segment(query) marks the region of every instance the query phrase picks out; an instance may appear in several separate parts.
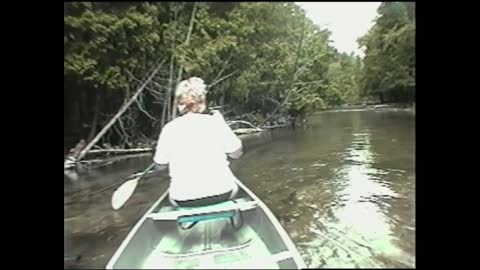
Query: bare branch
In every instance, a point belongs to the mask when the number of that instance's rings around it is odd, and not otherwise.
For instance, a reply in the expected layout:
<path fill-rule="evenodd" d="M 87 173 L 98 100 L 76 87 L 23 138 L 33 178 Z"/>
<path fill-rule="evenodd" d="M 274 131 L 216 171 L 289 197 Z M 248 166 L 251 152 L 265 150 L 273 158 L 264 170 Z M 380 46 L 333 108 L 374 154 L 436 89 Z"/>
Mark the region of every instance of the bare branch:
<path fill-rule="evenodd" d="M 155 121 L 157 121 L 159 120 L 155 118 L 148 113 L 142 106 L 143 100 L 143 96 L 141 95 L 139 95 L 135 102 L 140 111 L 142 111 L 146 116 Z M 145 87 L 145 89 L 149 90 L 156 98 L 160 97 L 161 93 L 161 92 L 148 87 Z M 141 81 L 128 71 L 127 71 L 134 80 Z M 152 83 L 161 86 L 161 85 L 155 82 L 151 81 L 150 83 Z"/>
<path fill-rule="evenodd" d="M 253 128 L 257 128 L 257 127 L 250 123 L 246 121 L 240 120 L 236 121 L 227 121 L 227 124 L 230 125 L 237 123 L 245 124 L 252 127 Z"/>
<path fill-rule="evenodd" d="M 266 126 L 261 126 L 262 129 L 273 129 L 275 128 L 288 126 L 288 124 L 276 124 L 278 125 Z"/>
<path fill-rule="evenodd" d="M 231 76 L 237 72 L 239 71 L 237 70 L 235 70 L 235 71 L 219 79 L 214 81 L 213 83 L 208 86 L 208 88 L 210 88 L 214 86 L 224 80 Z"/>
<path fill-rule="evenodd" d="M 128 133 L 127 133 L 123 124 L 123 122 L 121 118 L 119 118 L 118 121 L 120 128 L 120 129 L 122 132 L 124 136 L 124 139 L 126 143 L 129 143 L 129 139 L 130 137 Z"/>
<path fill-rule="evenodd" d="M 218 73 L 216 77 L 211 84 L 207 86 L 207 90 L 214 86 L 220 82 L 224 80 L 224 78 L 230 76 L 231 74 L 228 75 L 221 79 L 218 78 L 223 74 L 223 73 L 226 69 L 233 55 L 233 51 L 229 56 L 227 60 L 226 59 L 225 64 L 221 71 Z M 232 72 L 235 73 L 236 71 Z"/>
<path fill-rule="evenodd" d="M 282 104 L 278 101 L 272 98 L 267 96 L 268 97 L 263 97 L 264 99 L 269 100 L 277 104 L 278 105 Z"/>
<path fill-rule="evenodd" d="M 144 88 L 146 89 L 152 93 L 159 95 L 161 94 L 161 91 L 154 90 L 154 89 L 147 86 Z M 133 79 L 137 81 L 137 82 L 141 82 L 141 80 L 135 77 L 131 72 L 127 71 L 126 71 L 131 77 Z M 166 87 L 152 80 L 152 81 L 149 82 L 158 86 L 163 88 L 167 88 Z"/>
<path fill-rule="evenodd" d="M 137 106 L 139 109 L 139 110 L 143 112 L 146 116 L 155 121 L 158 121 L 158 119 L 157 119 L 152 116 L 142 107 L 141 103 L 137 100 L 136 102 Z"/>

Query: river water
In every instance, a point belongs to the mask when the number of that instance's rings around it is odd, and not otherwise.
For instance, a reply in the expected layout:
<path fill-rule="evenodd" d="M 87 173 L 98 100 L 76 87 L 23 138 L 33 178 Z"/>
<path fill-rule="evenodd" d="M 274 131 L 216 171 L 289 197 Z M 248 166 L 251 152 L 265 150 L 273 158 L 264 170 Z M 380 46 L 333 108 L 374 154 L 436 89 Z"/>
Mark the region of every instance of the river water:
<path fill-rule="evenodd" d="M 368 110 L 356 111 L 323 112 L 310 117 L 306 127 L 278 129 L 271 132 L 255 136 L 244 141 L 246 151 L 241 159 L 232 163 L 233 172 L 267 204 L 287 230 L 309 267 L 320 268 L 415 268 L 415 115 L 408 111 Z M 111 211 L 110 200 L 113 189 L 98 193 L 94 191 L 119 182 L 130 174 L 144 169 L 151 161 L 151 157 L 147 155 L 124 160 L 87 172 L 65 175 L 65 268 L 102 268 L 135 223 L 168 186 L 168 177 L 163 174 L 154 174 L 138 186 L 136 191 L 126 205 L 119 211 Z M 81 196 L 92 192 L 94 196 Z"/>

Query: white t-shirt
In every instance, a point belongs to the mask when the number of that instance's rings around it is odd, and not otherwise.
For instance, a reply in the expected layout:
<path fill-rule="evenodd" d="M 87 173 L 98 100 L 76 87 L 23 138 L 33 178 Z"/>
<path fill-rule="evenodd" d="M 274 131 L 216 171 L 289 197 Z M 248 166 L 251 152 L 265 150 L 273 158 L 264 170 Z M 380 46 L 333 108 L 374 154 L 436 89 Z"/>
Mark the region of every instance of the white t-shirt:
<path fill-rule="evenodd" d="M 236 187 L 236 178 L 230 170 L 226 153 L 236 152 L 242 145 L 241 141 L 221 117 L 204 114 L 192 113 L 187 114 L 177 118 L 165 125 L 159 137 L 154 160 L 158 164 L 169 164 L 169 168 L 171 180 L 169 193 L 172 200 L 188 200 L 217 195 L 228 192 Z"/>

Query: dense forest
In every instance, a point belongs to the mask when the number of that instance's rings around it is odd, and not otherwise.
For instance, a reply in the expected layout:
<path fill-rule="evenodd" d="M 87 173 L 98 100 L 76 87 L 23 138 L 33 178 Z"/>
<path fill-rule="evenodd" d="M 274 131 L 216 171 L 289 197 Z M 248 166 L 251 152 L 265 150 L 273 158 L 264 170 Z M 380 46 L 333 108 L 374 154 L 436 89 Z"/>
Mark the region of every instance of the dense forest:
<path fill-rule="evenodd" d="M 294 122 L 315 111 L 345 104 L 356 104 L 368 101 L 412 103 L 415 98 L 415 3 L 390 2 L 381 4 L 373 28 L 357 42 L 365 51 L 364 57 L 338 52 L 331 44 L 329 30 L 320 28 L 305 16 L 305 12 L 293 2 L 110 2 L 64 2 L 64 146 L 66 152 L 81 140 L 89 143 L 107 124 L 111 126 L 96 143 L 97 147 L 108 148 L 114 146 L 125 149 L 151 145 L 157 137 L 163 125 L 177 116 L 174 94 L 175 87 L 183 79 L 193 76 L 202 77 L 208 85 L 208 100 L 211 107 L 219 106 L 227 119 L 247 121 L 255 126 L 273 126 L 279 123 Z"/>

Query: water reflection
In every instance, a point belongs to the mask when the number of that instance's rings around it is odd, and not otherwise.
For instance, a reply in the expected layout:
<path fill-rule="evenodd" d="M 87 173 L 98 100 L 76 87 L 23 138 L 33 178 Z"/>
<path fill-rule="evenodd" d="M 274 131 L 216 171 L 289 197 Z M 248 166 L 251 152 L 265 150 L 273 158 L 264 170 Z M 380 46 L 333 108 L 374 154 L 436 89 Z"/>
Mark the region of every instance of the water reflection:
<path fill-rule="evenodd" d="M 267 204 L 285 227 L 294 240 L 307 263 L 311 267 L 414 267 L 415 260 L 414 247 L 415 220 L 414 215 L 414 171 L 412 170 L 414 161 L 414 143 L 413 130 L 409 120 L 404 124 L 393 127 L 389 117 L 383 114 L 359 112 L 320 115 L 312 119 L 310 127 L 306 130 L 284 132 L 242 161 L 237 173 Z"/>
<path fill-rule="evenodd" d="M 314 267 L 414 267 L 414 255 L 410 254 L 399 245 L 398 222 L 395 218 L 400 216 L 391 213 L 393 204 L 405 197 L 391 189 L 390 183 L 383 180 L 391 173 L 403 174 L 404 170 L 394 169 L 384 170 L 372 167 L 376 163 L 375 156 L 379 156 L 371 151 L 371 132 L 366 129 L 352 134 L 353 139 L 351 145 L 342 152 L 338 153 L 339 161 L 342 165 L 334 169 L 335 173 L 331 180 L 336 186 L 333 197 L 328 205 L 328 209 L 320 208 L 315 205 L 310 205 L 309 208 L 316 210 L 315 219 L 310 221 L 308 227 L 317 237 L 310 238 L 310 242 L 300 241 L 304 252 L 310 260 L 310 265 Z M 353 130 L 360 128 L 353 120 Z M 324 194 L 318 196 L 323 196 L 322 201 L 329 201 Z M 321 188 L 326 188 L 324 184 Z"/>
<path fill-rule="evenodd" d="M 350 244 L 345 253 L 337 253 L 350 258 L 340 258 L 341 262 L 353 260 L 358 267 L 384 267 L 377 262 L 372 261 L 369 257 L 380 255 L 384 257 L 397 257 L 403 253 L 393 241 L 391 222 L 385 213 L 385 202 L 381 199 L 400 197 L 397 193 L 391 190 L 386 184 L 381 182 L 381 176 L 387 172 L 372 168 L 373 155 L 370 149 L 370 134 L 368 130 L 361 133 L 354 133 L 352 145 L 341 155 L 346 164 L 339 169 L 335 177 L 345 187 L 337 193 L 337 199 L 341 201 L 340 206 L 334 209 L 334 220 L 324 221 L 324 225 L 341 232 L 342 236 L 337 241 L 344 240 L 344 245 Z M 332 262 L 326 261 L 327 266 L 338 265 L 339 257 Z"/>

